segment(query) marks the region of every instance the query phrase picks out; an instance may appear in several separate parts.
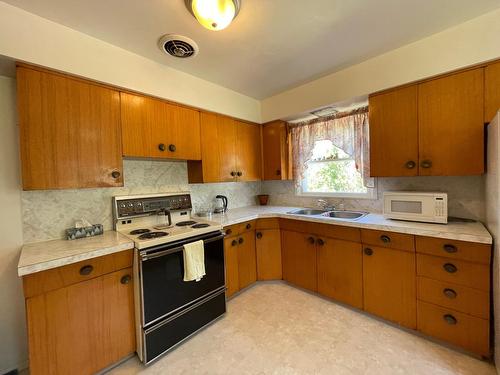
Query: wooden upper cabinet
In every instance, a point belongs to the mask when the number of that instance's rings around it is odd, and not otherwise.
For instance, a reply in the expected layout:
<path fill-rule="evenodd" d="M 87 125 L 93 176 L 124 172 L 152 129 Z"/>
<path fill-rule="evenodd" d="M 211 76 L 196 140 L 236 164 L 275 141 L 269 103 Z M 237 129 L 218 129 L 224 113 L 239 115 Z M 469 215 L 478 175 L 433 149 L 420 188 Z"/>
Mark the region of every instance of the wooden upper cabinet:
<path fill-rule="evenodd" d="M 396 89 L 369 97 L 370 150 L 371 176 L 418 176 L 418 131 L 417 108 L 417 85 Z"/>
<path fill-rule="evenodd" d="M 256 181 L 262 178 L 261 140 L 260 125 L 236 121 L 237 139 L 237 157 L 236 170 L 239 181 Z"/>
<path fill-rule="evenodd" d="M 484 79 L 483 68 L 471 70 L 431 80 L 420 84 L 418 90 L 419 146 L 419 156 L 420 160 L 419 175 L 447 176 L 462 175 L 478 175 L 484 173 Z"/>
<path fill-rule="evenodd" d="M 168 103 L 158 99 L 121 92 L 121 110 L 123 155 L 130 157 L 146 157 L 191 160 L 201 160 L 200 124 L 200 113 L 196 110 Z"/>
<path fill-rule="evenodd" d="M 262 128 L 263 180 L 284 180 L 291 179 L 291 168 L 289 168 L 290 156 L 290 150 L 286 125 L 284 121 L 279 120 L 264 124 Z"/>
<path fill-rule="evenodd" d="M 17 89 L 23 186 L 24 190 L 105 187 L 123 186 L 120 125 L 120 99 L 119 92 L 114 90 L 62 75 L 22 66 L 17 67 Z"/>
<path fill-rule="evenodd" d="M 497 62 L 486 66 L 485 71 L 485 107 L 484 122 L 489 123 L 500 109 L 500 62 Z"/>

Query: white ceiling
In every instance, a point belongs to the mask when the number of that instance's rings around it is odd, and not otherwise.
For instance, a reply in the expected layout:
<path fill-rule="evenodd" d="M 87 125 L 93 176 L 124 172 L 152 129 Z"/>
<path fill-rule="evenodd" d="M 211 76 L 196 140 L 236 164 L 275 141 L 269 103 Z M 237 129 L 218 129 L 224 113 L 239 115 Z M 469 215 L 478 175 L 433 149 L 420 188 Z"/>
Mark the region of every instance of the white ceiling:
<path fill-rule="evenodd" d="M 148 58 L 258 99 L 263 99 L 285 90 L 432 34 L 480 15 L 500 6 L 500 0 L 252 0 L 243 0 L 240 13 L 233 23 L 224 31 L 214 32 L 202 28 L 188 12 L 181 0 L 4 0 L 8 3 L 85 33 Z M 177 60 L 162 53 L 157 47 L 157 38 L 166 33 L 175 33 L 185 35 L 195 40 L 201 49 L 199 55 L 190 60 Z"/>

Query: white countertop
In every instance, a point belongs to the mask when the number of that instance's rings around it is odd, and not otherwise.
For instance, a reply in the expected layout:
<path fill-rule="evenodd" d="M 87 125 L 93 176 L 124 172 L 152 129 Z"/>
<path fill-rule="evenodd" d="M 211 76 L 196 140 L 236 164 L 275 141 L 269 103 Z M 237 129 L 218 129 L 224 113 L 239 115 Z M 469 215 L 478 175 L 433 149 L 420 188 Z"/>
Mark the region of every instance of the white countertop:
<path fill-rule="evenodd" d="M 359 220 L 349 221 L 335 219 L 324 217 L 286 214 L 290 211 L 301 207 L 265 206 L 250 206 L 230 210 L 224 214 L 213 215 L 212 220 L 226 226 L 260 218 L 269 218 L 276 217 L 337 225 L 380 230 L 449 239 L 467 241 L 488 244 L 492 244 L 492 237 L 481 222 L 453 222 L 445 225 L 409 222 L 386 219 L 380 214 L 369 214 Z M 70 241 L 66 240 L 54 240 L 27 244 L 23 246 L 18 266 L 18 275 L 21 276 L 74 263 L 85 260 L 133 248 L 135 243 L 130 239 L 114 231 L 106 231 L 103 235 Z"/>
<path fill-rule="evenodd" d="M 135 243 L 126 237 L 114 231 L 105 231 L 102 235 L 80 239 L 72 240 L 54 240 L 27 244 L 22 247 L 21 254 L 18 265 L 18 275 L 22 276 L 33 273 L 74 263 L 85 260 L 114 253 L 133 248 Z"/>
<path fill-rule="evenodd" d="M 483 224 L 479 222 L 451 222 L 447 224 L 439 224 L 411 222 L 388 219 L 384 218 L 381 214 L 375 214 L 371 213 L 357 220 L 352 220 L 348 221 L 318 216 L 310 216 L 287 214 L 288 212 L 301 207 L 263 206 L 250 206 L 229 210 L 227 213 L 214 215 L 212 220 L 220 222 L 224 226 L 235 224 L 253 219 L 275 217 L 338 225 L 345 226 L 388 231 L 441 238 L 474 242 L 488 244 L 492 244 L 492 238 L 490 234 Z"/>

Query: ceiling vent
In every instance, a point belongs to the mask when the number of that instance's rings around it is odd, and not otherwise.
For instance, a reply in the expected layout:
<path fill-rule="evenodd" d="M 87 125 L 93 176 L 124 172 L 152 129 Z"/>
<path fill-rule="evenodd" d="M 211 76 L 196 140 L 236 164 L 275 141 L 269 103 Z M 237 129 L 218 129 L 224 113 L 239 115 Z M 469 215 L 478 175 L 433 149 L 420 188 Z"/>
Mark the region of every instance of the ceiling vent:
<path fill-rule="evenodd" d="M 326 117 L 334 115 L 338 113 L 339 111 L 334 107 L 328 107 L 324 108 L 311 112 L 312 115 L 319 117 Z"/>
<path fill-rule="evenodd" d="M 168 34 L 161 37 L 158 43 L 160 49 L 167 54 L 177 58 L 188 58 L 193 57 L 197 55 L 199 51 L 197 44 L 191 39 L 187 37 L 180 35 L 172 34 Z"/>

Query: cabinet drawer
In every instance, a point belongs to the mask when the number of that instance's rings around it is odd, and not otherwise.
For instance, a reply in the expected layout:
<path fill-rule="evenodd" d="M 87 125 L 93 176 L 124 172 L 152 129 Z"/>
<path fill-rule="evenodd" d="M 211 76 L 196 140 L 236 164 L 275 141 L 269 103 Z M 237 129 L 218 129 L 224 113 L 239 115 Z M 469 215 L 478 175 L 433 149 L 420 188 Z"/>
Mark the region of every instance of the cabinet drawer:
<path fill-rule="evenodd" d="M 456 259 L 460 259 L 468 261 L 486 264 L 490 264 L 491 250 L 491 245 L 476 243 L 444 239 L 438 238 L 424 237 L 416 236 L 416 251 L 421 253 Z"/>
<path fill-rule="evenodd" d="M 360 242 L 360 232 L 358 228 L 337 225 L 309 222 L 302 220 L 284 219 L 280 219 L 280 228 L 287 230 L 332 238 L 356 242 Z"/>
<path fill-rule="evenodd" d="M 417 275 L 441 281 L 450 282 L 478 289 L 485 291 L 489 291 L 490 285 L 490 271 L 489 266 L 475 263 L 466 262 L 461 260 L 457 260 L 421 254 L 417 254 Z"/>
<path fill-rule="evenodd" d="M 485 356 L 489 356 L 489 321 L 468 315 L 421 301 L 417 301 L 417 325 L 418 330 L 426 334 L 461 347 L 472 352 Z"/>
<path fill-rule="evenodd" d="M 256 220 L 251 220 L 253 221 L 249 221 L 232 225 L 223 227 L 227 236 L 232 236 L 241 234 L 251 230 L 255 229 L 255 224 Z"/>
<path fill-rule="evenodd" d="M 94 258 L 60 267 L 27 275 L 23 277 L 23 283 L 24 293 L 26 298 L 44 293 L 87 280 L 128 267 L 132 267 L 133 250 L 127 250 L 121 252 Z"/>
<path fill-rule="evenodd" d="M 279 218 L 265 218 L 261 219 L 256 220 L 256 229 L 278 229 L 280 228 L 279 223 Z"/>
<path fill-rule="evenodd" d="M 418 299 L 427 302 L 475 316 L 484 319 L 489 319 L 489 293 L 487 292 L 452 283 L 439 281 L 423 277 L 417 277 L 417 285 Z"/>
<path fill-rule="evenodd" d="M 376 246 L 392 248 L 408 251 L 415 251 L 414 239 L 414 235 L 403 234 L 399 233 L 382 231 L 366 229 L 361 229 L 361 239 L 363 243 Z"/>

